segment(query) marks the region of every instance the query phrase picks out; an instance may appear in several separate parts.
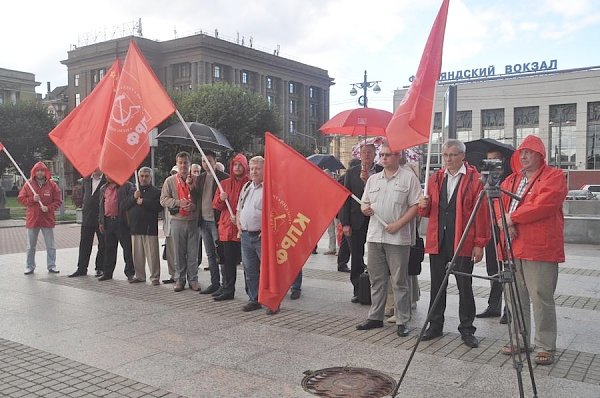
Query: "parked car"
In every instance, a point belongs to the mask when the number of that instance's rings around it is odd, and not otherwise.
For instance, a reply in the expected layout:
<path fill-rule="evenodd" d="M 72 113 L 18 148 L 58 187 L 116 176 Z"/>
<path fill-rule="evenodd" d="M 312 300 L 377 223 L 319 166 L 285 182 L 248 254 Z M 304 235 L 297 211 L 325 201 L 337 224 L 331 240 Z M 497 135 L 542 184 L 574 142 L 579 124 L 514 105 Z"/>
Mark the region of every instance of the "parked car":
<path fill-rule="evenodd" d="M 566 197 L 566 200 L 595 200 L 596 198 L 592 192 L 588 190 L 584 190 L 582 189 L 580 190 L 569 190 Z"/>
<path fill-rule="evenodd" d="M 589 185 L 584 185 L 579 189 L 583 190 L 587 190 L 591 192 L 595 197 L 596 199 L 600 199 L 600 185 L 591 185 L 587 184 Z"/>

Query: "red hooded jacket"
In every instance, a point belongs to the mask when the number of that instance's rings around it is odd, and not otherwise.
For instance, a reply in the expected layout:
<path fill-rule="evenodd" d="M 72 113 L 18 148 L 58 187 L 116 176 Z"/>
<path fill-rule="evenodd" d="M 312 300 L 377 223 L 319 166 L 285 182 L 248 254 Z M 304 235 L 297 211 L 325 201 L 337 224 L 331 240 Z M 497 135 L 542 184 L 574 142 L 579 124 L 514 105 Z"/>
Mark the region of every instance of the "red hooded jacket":
<path fill-rule="evenodd" d="M 470 217 L 483 186 L 480 180 L 480 176 L 475 167 L 466 164 L 466 174 L 461 178 L 457 189 L 455 230 L 454 249 L 456 249 Z M 419 215 L 429 218 L 427 230 L 425 251 L 430 254 L 439 254 L 438 231 L 439 203 L 441 190 L 444 178 L 445 167 L 431 176 L 428 184 L 429 206 L 424 209 L 419 208 Z M 491 235 L 489 216 L 489 211 L 484 200 L 481 205 L 461 250 L 457 255 L 471 258 L 474 246 L 484 248 Z"/>
<path fill-rule="evenodd" d="M 539 137 L 531 135 L 525 138 L 522 143 L 512 156 L 511 165 L 514 172 L 502 182 L 501 187 L 506 190 L 512 192 L 516 191 L 523 175 L 520 159 L 520 151 L 526 149 L 536 152 L 542 155 L 544 162 L 538 171 L 530 178 L 520 201 L 515 211 L 510 214 L 510 218 L 516 226 L 517 236 L 512 241 L 515 258 L 537 261 L 554 262 L 565 262 L 564 245 L 564 220 L 562 208 L 567 192 L 566 178 L 561 170 L 546 165 L 546 152 L 543 142 Z M 503 194 L 503 203 L 505 210 L 509 211 L 511 198 Z M 501 212 L 497 211 L 498 218 Z"/>
<path fill-rule="evenodd" d="M 243 154 L 237 154 L 230 162 L 229 170 L 230 177 L 220 182 L 226 194 L 235 216 L 238 201 L 242 187 L 249 181 L 248 172 L 248 162 L 246 158 Z M 230 214 L 225 202 L 220 200 L 220 190 L 217 190 L 213 199 L 213 208 L 220 211 L 220 217 L 218 221 L 219 240 L 223 241 L 235 241 L 239 242 L 237 226 L 231 220 Z M 242 176 L 239 180 L 234 176 L 233 169 L 234 162 L 240 163 L 244 170 Z"/>
<path fill-rule="evenodd" d="M 46 165 L 42 162 L 37 162 L 31 170 L 31 177 L 29 181 L 31 185 L 39 196 L 42 204 L 48 207 L 48 212 L 42 212 L 40 204 L 33 200 L 33 194 L 28 184 L 24 184 L 18 195 L 18 201 L 26 207 L 26 228 L 55 228 L 55 212 L 60 206 L 62 202 L 60 191 L 57 184 L 51 180 L 51 174 Z M 45 170 L 46 181 L 40 186 L 35 178 L 36 170 Z"/>

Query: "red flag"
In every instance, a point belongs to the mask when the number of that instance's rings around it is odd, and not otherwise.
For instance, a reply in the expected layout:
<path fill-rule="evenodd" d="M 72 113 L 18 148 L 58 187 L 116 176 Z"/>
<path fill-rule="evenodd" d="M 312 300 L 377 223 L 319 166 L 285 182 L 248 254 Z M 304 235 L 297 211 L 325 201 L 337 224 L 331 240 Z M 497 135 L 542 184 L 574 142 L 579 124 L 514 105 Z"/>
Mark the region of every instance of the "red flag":
<path fill-rule="evenodd" d="M 298 153 L 270 133 L 265 134 L 265 152 L 261 247 L 261 265 L 259 289 L 259 302 L 272 310 L 276 310 L 325 230 L 332 221 L 342 205 L 350 194 L 348 190 Z M 299 173 L 303 178 L 290 178 L 291 173 Z"/>
<path fill-rule="evenodd" d="M 111 67 L 92 92 L 49 133 L 49 137 L 64 154 L 81 175 L 86 176 L 90 175 L 100 165 L 100 154 L 104 140 L 106 129 L 117 85 L 121 71 L 121 63 L 117 58 Z"/>
<path fill-rule="evenodd" d="M 100 167 L 102 171 L 120 185 L 130 178 L 134 171 L 142 162 L 149 153 L 149 132 L 175 111 L 175 106 L 150 68 L 135 42 L 131 40 L 130 44 L 112 106 L 105 139 L 100 158 Z"/>
<path fill-rule="evenodd" d="M 4 145 L 0 142 L 0 151 L 2 151 L 4 149 Z"/>
<path fill-rule="evenodd" d="M 435 88 L 441 71 L 443 43 L 448 10 L 449 0 L 444 0 L 441 6 L 430 33 L 415 78 L 387 127 L 387 137 L 392 150 L 397 151 L 428 142 L 431 128 L 431 120 L 434 103 Z"/>

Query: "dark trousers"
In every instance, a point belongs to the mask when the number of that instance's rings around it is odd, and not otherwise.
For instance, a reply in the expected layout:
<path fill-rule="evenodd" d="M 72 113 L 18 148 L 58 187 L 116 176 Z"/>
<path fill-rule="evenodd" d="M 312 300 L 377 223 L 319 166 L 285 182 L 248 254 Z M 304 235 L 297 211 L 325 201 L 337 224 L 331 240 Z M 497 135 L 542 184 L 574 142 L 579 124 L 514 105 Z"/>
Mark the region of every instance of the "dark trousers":
<path fill-rule="evenodd" d="M 98 226 L 81 226 L 80 237 L 79 252 L 77 268 L 80 271 L 87 272 L 93 244 L 94 235 L 96 235 L 98 242 L 98 249 L 95 262 L 95 270 L 104 271 L 105 251 L 105 246 L 104 235 L 99 230 Z"/>
<path fill-rule="evenodd" d="M 497 274 L 499 270 L 499 265 L 497 259 L 496 252 L 496 248 L 492 239 L 485 247 L 485 251 L 486 269 L 488 276 L 491 276 Z M 502 306 L 501 302 L 502 292 L 502 284 L 497 281 L 490 281 L 491 285 L 490 295 L 488 301 L 488 308 L 493 311 L 500 312 Z"/>
<path fill-rule="evenodd" d="M 347 265 L 350 259 L 350 246 L 348 240 L 348 238 L 344 235 L 343 234 L 341 241 L 340 248 L 339 248 L 337 261 L 338 267 L 343 267 L 341 266 Z"/>
<path fill-rule="evenodd" d="M 472 287 L 472 278 L 464 276 L 455 275 L 456 282 L 459 292 L 459 314 L 460 324 L 458 328 L 461 334 L 474 333 L 476 329 L 473 325 L 475 314 L 475 304 Z M 433 302 L 438 292 L 442 288 L 442 284 L 446 271 L 446 265 L 452 260 L 453 250 L 452 244 L 442 243 L 440 250 L 440 254 L 436 255 L 430 254 L 431 293 L 429 310 L 431 310 Z M 429 327 L 434 331 L 443 332 L 444 318 L 444 314 L 446 306 L 446 285 L 444 287 L 436 307 L 432 310 Z M 456 264 L 453 270 L 468 273 L 472 273 L 474 264 L 470 257 L 457 257 Z"/>
<path fill-rule="evenodd" d="M 365 267 L 364 260 L 364 256 L 366 239 L 368 224 L 366 221 L 361 229 L 352 229 L 350 240 L 351 262 L 350 280 L 353 285 L 353 295 L 358 297 L 358 281 L 360 276 L 364 271 Z"/>
<path fill-rule="evenodd" d="M 241 254 L 241 243 L 233 241 L 220 242 L 223 246 L 224 258 L 224 264 L 222 265 L 223 277 L 223 281 L 222 288 L 223 294 L 227 294 L 234 295 L 235 291 L 236 278 L 237 274 L 237 266 L 240 262 Z"/>
<path fill-rule="evenodd" d="M 123 250 L 123 254 L 125 263 L 125 269 L 124 271 L 126 276 L 133 276 L 135 273 L 133 262 L 131 236 L 129 228 L 118 219 L 112 219 L 105 217 L 104 227 L 105 249 L 105 265 L 104 272 L 105 276 L 112 277 L 115 269 L 117 256 L 117 245 L 120 244 Z"/>

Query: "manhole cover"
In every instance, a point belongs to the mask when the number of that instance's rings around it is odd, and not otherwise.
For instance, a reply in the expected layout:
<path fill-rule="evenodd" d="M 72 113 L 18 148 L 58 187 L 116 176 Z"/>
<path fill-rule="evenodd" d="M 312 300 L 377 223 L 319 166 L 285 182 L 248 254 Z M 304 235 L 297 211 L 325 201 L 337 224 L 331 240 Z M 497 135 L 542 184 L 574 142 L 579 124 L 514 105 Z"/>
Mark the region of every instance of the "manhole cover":
<path fill-rule="evenodd" d="M 383 373 L 370 369 L 364 368 L 342 367 L 334 367 L 319 370 L 312 372 L 304 372 L 308 375 L 302 380 L 302 386 L 304 390 L 314 395 L 325 397 L 334 397 L 338 398 L 349 397 L 362 397 L 377 398 L 392 394 L 396 384 L 395 380 Z"/>

